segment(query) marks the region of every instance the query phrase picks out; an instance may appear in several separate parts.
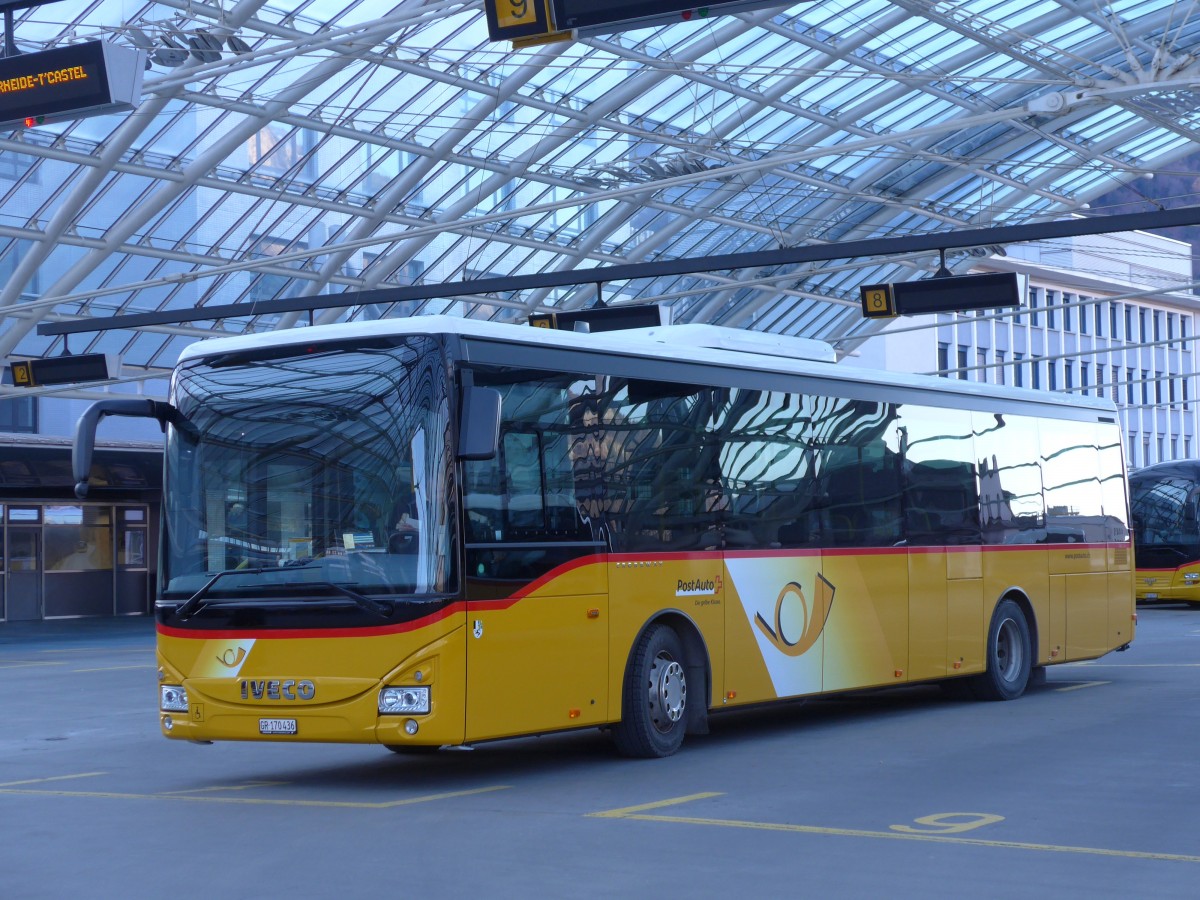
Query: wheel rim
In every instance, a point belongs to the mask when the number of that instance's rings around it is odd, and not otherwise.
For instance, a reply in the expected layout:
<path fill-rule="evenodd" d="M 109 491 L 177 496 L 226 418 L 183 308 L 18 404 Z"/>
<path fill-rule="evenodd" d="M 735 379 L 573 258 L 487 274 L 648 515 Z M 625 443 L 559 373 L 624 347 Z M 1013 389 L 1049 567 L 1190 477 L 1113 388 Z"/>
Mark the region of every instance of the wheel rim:
<path fill-rule="evenodd" d="M 685 674 L 681 664 L 665 654 L 658 654 L 651 665 L 649 681 L 649 699 L 651 719 L 657 730 L 663 733 L 669 732 L 682 717 L 685 709 L 687 691 Z"/>
<path fill-rule="evenodd" d="M 1014 620 L 1010 618 L 1001 622 L 997 634 L 995 658 L 996 670 L 1003 681 L 1010 683 L 1017 681 L 1024 662 L 1023 657 L 1024 651 L 1020 630 Z"/>

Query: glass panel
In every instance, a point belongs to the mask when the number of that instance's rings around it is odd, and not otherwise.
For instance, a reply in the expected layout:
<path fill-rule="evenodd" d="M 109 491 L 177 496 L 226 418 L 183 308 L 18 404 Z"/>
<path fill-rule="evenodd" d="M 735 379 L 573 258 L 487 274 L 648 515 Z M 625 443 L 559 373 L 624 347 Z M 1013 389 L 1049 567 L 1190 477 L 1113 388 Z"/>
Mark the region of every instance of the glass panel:
<path fill-rule="evenodd" d="M 1044 491 L 1046 507 L 1046 541 L 1052 543 L 1105 542 L 1109 533 L 1102 509 L 1102 494 L 1098 465 L 1099 456 L 1094 424 L 1075 422 L 1045 421 L 1040 425 Z"/>
<path fill-rule="evenodd" d="M 896 405 L 869 401 L 821 398 L 814 401 L 813 434 L 817 460 L 816 470 L 828 529 L 828 543 L 834 546 L 890 546 L 902 541 L 901 458 L 896 421 L 899 409 Z"/>
<path fill-rule="evenodd" d="M 957 410 L 924 408 L 905 405 L 902 409 L 899 425 L 905 465 L 905 534 L 909 545 L 959 545 L 980 543 L 979 499 L 973 455 L 971 413 Z"/>
<path fill-rule="evenodd" d="M 125 569 L 145 569 L 147 565 L 147 533 L 145 529 L 128 529 L 123 532 L 121 544 L 118 553 L 118 565 Z"/>
<path fill-rule="evenodd" d="M 307 592 L 346 597 L 343 587 L 358 593 L 427 593 L 453 590 L 453 510 L 439 499 L 453 495 L 445 367 L 435 344 L 424 337 L 365 348 L 302 347 L 264 358 L 246 358 L 190 367 L 179 374 L 177 402 L 190 427 L 168 432 L 167 465 L 173 481 L 165 490 L 164 576 L 167 594 L 192 594 L 215 574 L 241 572 L 245 577 L 221 578 L 208 591 L 213 595 L 291 595 L 302 584 Z M 411 526 L 418 542 L 410 551 L 389 553 L 393 528 L 404 520 Z"/>
<path fill-rule="evenodd" d="M 100 525 L 47 525 L 44 532 L 46 571 L 88 571 L 112 569 L 112 532 L 108 524 Z"/>
<path fill-rule="evenodd" d="M 984 542 L 994 544 L 1032 543 L 1045 541 L 1045 514 L 1038 454 L 1038 433 L 1036 421 L 1026 417 L 1004 414 L 974 413 L 975 451 L 978 461 Z"/>
<path fill-rule="evenodd" d="M 799 547 L 819 544 L 823 532 L 810 443 L 812 407 L 796 395 L 769 391 L 733 390 L 727 403 L 719 408 L 713 429 L 720 438 L 721 487 L 726 499 L 725 530 L 726 547 Z"/>

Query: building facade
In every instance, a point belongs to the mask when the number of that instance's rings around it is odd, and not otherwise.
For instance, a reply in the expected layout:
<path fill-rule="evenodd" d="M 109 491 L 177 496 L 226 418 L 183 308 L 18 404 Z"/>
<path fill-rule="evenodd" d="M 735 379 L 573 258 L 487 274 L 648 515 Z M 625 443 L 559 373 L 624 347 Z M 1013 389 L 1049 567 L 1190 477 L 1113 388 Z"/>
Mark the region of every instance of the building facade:
<path fill-rule="evenodd" d="M 896 319 L 857 350 L 858 363 L 896 371 L 927 372 L 974 381 L 1110 397 L 1119 409 L 1130 469 L 1161 461 L 1193 458 L 1200 429 L 1194 351 L 1200 299 L 1192 291 L 1192 249 L 1189 244 L 1152 234 L 1137 232 L 1086 237 L 1006 248 L 1006 255 L 985 258 L 973 270 L 1017 272 L 1025 305 L 1019 310 L 991 310 Z"/>

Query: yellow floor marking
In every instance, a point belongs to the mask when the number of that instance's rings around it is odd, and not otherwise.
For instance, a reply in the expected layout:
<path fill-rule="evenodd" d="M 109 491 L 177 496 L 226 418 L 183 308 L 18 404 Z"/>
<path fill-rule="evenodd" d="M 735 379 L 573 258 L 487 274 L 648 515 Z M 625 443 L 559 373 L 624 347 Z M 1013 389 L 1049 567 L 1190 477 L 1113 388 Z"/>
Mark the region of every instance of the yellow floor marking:
<path fill-rule="evenodd" d="M 634 817 L 634 813 L 639 813 L 646 810 L 681 804 L 695 800 L 722 796 L 720 792 L 705 792 L 644 804 L 602 812 L 587 814 L 591 817 L 609 817 L 613 818 Z"/>
<path fill-rule="evenodd" d="M 55 776 L 4 783 L 0 783 L 0 788 L 31 784 L 98 776 L 108 774 L 105 772 L 89 772 L 69 775 Z"/>
<path fill-rule="evenodd" d="M 246 790 L 257 787 L 278 786 L 289 784 L 289 782 L 281 781 L 255 781 L 237 785 L 221 785 L 202 788 L 174 791 L 161 792 L 161 796 L 175 796 L 180 795 L 213 792 Z"/>
<path fill-rule="evenodd" d="M 1093 855 L 1123 858 L 1146 859 L 1200 863 L 1200 856 L 1058 845 L 1024 842 L 988 840 L 984 839 L 927 834 L 824 827 L 695 817 L 652 815 L 628 811 L 646 808 L 662 807 L 694 798 L 719 796 L 715 794 L 697 794 L 690 797 L 636 807 L 589 814 L 592 817 L 605 817 L 680 824 L 703 825 L 780 832 L 944 843 L 996 848 Z"/>
<path fill-rule="evenodd" d="M 1063 687 L 1055 687 L 1056 692 L 1065 692 L 1077 690 L 1085 688 L 1110 684 L 1113 682 L 1107 681 L 1090 681 L 1086 682 L 1073 684 Z"/>
<path fill-rule="evenodd" d="M 365 809 L 383 809 L 481 794 L 503 790 L 511 787 L 502 785 L 470 790 L 434 794 L 391 801 L 373 802 L 296 800 L 232 797 L 202 796 L 194 794 L 146 794 L 115 792 L 85 792 L 0 788 L 0 794 L 38 795 L 77 798 L 143 800 L 167 800 L 252 805 Z"/>
<path fill-rule="evenodd" d="M 119 670 L 136 669 L 152 669 L 156 667 L 152 664 L 141 664 L 137 665 L 115 666 L 89 668 L 85 668 L 72 670 L 72 673 L 84 673 Z"/>

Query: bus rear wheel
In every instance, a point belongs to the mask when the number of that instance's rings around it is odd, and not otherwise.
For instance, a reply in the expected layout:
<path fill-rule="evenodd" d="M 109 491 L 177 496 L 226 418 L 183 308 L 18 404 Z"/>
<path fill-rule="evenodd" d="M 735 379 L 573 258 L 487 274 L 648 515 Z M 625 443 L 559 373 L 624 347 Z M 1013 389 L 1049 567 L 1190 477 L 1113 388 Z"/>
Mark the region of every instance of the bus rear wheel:
<path fill-rule="evenodd" d="M 661 758 L 675 753 L 682 743 L 687 723 L 687 694 L 686 661 L 682 644 L 676 632 L 668 626 L 659 624 L 647 629 L 637 643 L 626 675 L 622 700 L 622 720 L 613 727 L 612 732 L 618 752 L 625 756 L 640 758 Z"/>
<path fill-rule="evenodd" d="M 1032 665 L 1032 645 L 1028 621 L 1020 606 L 1012 599 L 1005 599 L 996 607 L 988 632 L 985 672 L 975 677 L 971 684 L 975 697 L 985 700 L 1012 700 L 1023 694 L 1029 682 Z"/>

